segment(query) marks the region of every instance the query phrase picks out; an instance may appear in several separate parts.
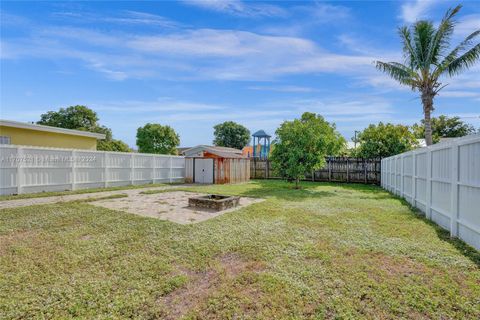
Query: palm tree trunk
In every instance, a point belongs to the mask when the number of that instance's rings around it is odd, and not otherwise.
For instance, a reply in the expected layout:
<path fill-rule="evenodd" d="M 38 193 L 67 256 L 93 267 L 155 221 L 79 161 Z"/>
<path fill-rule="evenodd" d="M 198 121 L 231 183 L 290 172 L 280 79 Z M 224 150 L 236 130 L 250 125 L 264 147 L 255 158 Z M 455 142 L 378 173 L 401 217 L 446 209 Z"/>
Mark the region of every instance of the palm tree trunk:
<path fill-rule="evenodd" d="M 433 110 L 433 95 L 428 92 L 423 92 L 422 95 L 422 100 L 424 115 L 424 116 L 425 138 L 427 146 L 429 146 L 433 144 L 432 132 L 431 121 L 431 113 Z"/>
<path fill-rule="evenodd" d="M 430 109 L 426 109 L 424 114 L 425 128 L 425 138 L 427 146 L 429 146 L 433 144 L 432 132 L 431 121 L 431 111 Z"/>

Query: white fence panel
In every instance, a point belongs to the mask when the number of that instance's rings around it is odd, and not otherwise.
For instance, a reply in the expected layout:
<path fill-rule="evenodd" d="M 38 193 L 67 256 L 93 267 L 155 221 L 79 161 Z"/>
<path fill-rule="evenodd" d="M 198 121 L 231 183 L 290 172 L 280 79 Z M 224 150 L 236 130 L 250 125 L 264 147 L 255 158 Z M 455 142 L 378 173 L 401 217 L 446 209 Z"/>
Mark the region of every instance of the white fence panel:
<path fill-rule="evenodd" d="M 0 194 L 4 195 L 50 191 L 58 191 L 152 183 L 162 183 L 183 182 L 185 175 L 185 162 L 184 157 L 177 156 L 97 151 L 48 148 L 12 145 L 0 145 Z"/>
<path fill-rule="evenodd" d="M 449 231 L 452 236 L 460 238 L 474 247 L 480 250 L 480 133 L 412 151 L 391 157 L 382 160 L 382 180 L 381 184 L 384 189 L 403 197 L 414 206 L 420 209 L 427 217 Z"/>

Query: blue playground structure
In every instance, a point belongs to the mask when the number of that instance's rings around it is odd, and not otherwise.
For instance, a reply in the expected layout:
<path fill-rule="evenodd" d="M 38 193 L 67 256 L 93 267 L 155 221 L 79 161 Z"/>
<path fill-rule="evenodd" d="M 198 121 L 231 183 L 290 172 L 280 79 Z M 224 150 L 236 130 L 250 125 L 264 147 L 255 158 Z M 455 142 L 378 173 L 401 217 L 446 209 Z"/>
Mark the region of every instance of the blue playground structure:
<path fill-rule="evenodd" d="M 267 159 L 270 152 L 270 145 L 271 147 L 270 140 L 271 136 L 267 134 L 264 130 L 259 130 L 252 135 L 253 137 L 253 157 L 256 158 L 263 159 Z"/>

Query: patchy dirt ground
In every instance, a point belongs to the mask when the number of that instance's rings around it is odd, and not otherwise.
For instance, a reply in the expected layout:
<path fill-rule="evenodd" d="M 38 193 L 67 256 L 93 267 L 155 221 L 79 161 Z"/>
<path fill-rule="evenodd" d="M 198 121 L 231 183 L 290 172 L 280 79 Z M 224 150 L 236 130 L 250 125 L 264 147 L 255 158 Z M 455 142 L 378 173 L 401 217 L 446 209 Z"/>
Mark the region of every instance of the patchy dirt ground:
<path fill-rule="evenodd" d="M 131 194 L 125 198 L 103 200 L 91 202 L 91 204 L 111 209 L 124 211 L 142 216 L 151 217 L 178 223 L 183 224 L 195 223 L 207 220 L 216 217 L 225 213 L 234 211 L 251 204 L 263 201 L 263 199 L 250 198 L 241 196 L 239 206 L 230 209 L 219 211 L 215 211 L 210 209 L 188 208 L 188 197 L 203 195 L 199 193 L 180 191 L 167 192 L 151 194 L 143 194 L 139 193 Z"/>
<path fill-rule="evenodd" d="M 166 320 L 184 318 L 188 312 L 190 312 L 206 302 L 210 296 L 219 290 L 229 282 L 237 278 L 243 273 L 260 273 L 265 267 L 261 262 L 247 261 L 236 254 L 231 253 L 217 257 L 214 265 L 210 268 L 202 272 L 198 272 L 182 269 L 182 274 L 188 277 L 189 281 L 187 284 L 160 298 L 160 301 L 165 307 L 167 314 L 162 317 Z"/>

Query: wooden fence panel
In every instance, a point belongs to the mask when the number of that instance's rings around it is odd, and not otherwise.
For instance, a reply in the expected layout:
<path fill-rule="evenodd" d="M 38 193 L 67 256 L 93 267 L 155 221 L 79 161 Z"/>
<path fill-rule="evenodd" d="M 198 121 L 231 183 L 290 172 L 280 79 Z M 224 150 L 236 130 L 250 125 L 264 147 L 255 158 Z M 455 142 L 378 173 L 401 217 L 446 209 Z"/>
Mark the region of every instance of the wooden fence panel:
<path fill-rule="evenodd" d="M 370 184 L 380 184 L 381 168 L 381 159 L 369 159 L 340 157 L 327 157 L 325 167 L 312 173 L 306 173 L 304 180 L 309 181 L 352 182 Z M 269 160 L 251 159 L 250 174 L 252 179 L 277 179 L 281 178 L 275 173 Z"/>

